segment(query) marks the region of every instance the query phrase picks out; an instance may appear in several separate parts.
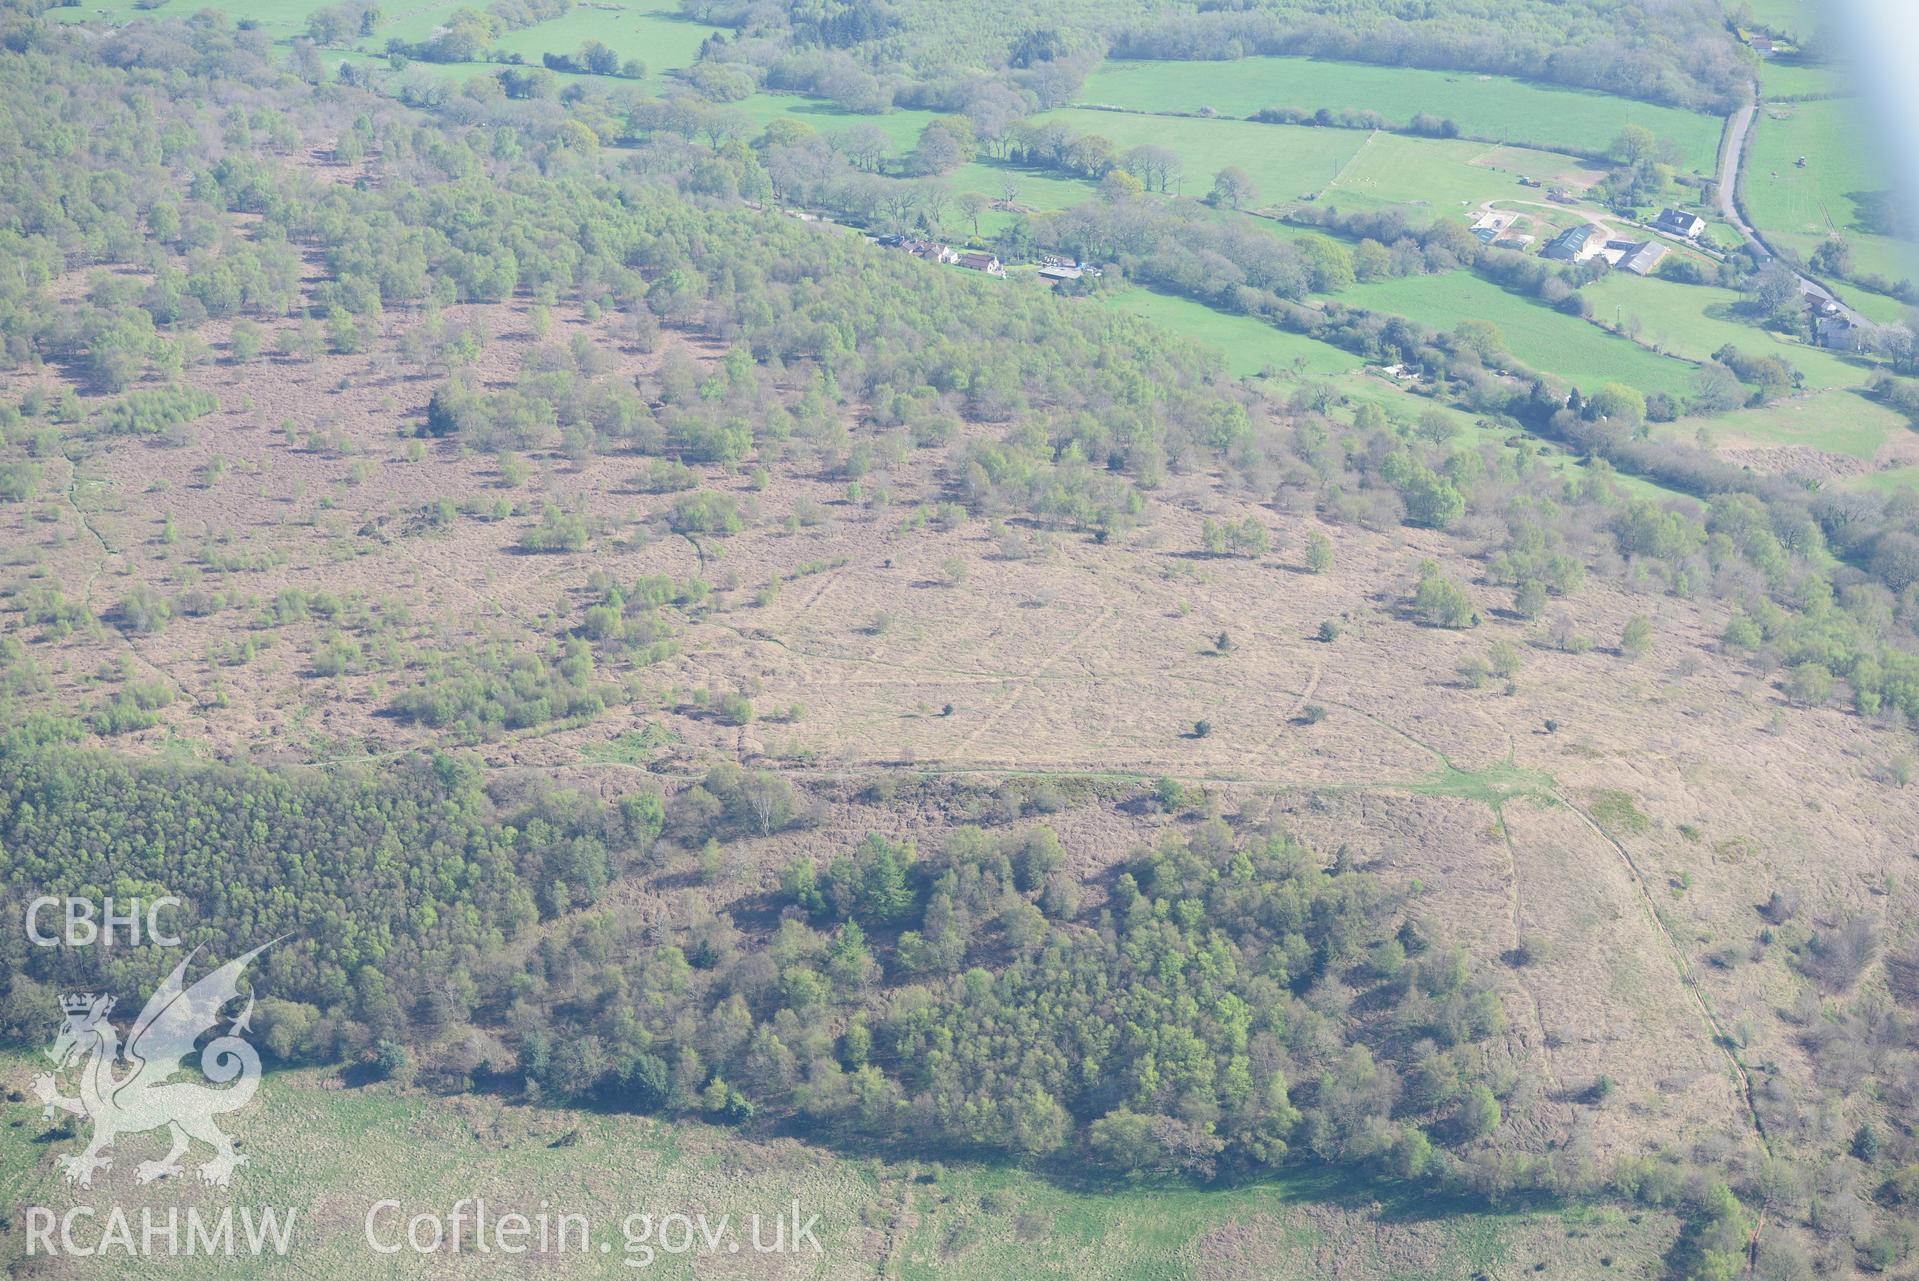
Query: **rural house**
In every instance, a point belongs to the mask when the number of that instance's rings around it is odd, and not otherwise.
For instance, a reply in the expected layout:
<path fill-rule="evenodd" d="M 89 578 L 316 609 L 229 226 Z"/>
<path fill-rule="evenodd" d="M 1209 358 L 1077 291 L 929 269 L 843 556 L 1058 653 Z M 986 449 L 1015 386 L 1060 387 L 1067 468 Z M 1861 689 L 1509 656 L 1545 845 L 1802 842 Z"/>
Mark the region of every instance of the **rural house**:
<path fill-rule="evenodd" d="M 1004 269 L 1001 260 L 993 254 L 982 251 L 965 251 L 957 254 L 954 260 L 958 265 L 971 270 L 983 271 L 991 275 L 1004 276 Z"/>
<path fill-rule="evenodd" d="M 1650 224 L 1654 230 L 1689 239 L 1695 239 L 1705 230 L 1706 222 L 1698 216 L 1671 208 L 1665 208 Z"/>

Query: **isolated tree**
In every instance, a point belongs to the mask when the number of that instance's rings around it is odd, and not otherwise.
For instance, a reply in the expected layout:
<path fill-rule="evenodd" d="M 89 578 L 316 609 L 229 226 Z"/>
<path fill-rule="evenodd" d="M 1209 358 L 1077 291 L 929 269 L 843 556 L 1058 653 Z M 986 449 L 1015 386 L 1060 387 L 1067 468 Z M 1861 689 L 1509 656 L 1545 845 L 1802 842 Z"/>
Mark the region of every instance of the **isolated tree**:
<path fill-rule="evenodd" d="M 1797 321 L 1804 306 L 1800 283 L 1797 277 L 1789 267 L 1775 260 L 1763 267 L 1754 278 L 1749 292 L 1752 308 L 1763 320 L 1792 323 Z"/>
<path fill-rule="evenodd" d="M 1500 1105 L 1490 1089 L 1484 1083 L 1475 1083 L 1468 1091 L 1460 1109 L 1458 1119 L 1462 1137 L 1469 1142 L 1491 1135 L 1501 1125 L 1502 1115 Z"/>
<path fill-rule="evenodd" d="M 1214 179 L 1211 195 L 1214 204 L 1237 210 L 1255 203 L 1258 197 L 1256 186 L 1244 170 L 1236 166 L 1228 166 L 1218 171 Z"/>
<path fill-rule="evenodd" d="M 1620 646 L 1621 653 L 1630 660 L 1642 657 L 1650 648 L 1652 633 L 1650 621 L 1644 613 L 1635 613 L 1628 621 L 1623 628 Z"/>
<path fill-rule="evenodd" d="M 1817 661 L 1806 660 L 1793 667 L 1786 682 L 1786 692 L 1794 701 L 1809 705 L 1821 705 L 1829 702 L 1833 694 L 1835 682 L 1830 672 Z"/>
<path fill-rule="evenodd" d="M 1334 564 L 1334 556 L 1331 541 L 1323 532 L 1315 531 L 1308 535 L 1306 546 L 1306 561 L 1308 569 L 1316 575 L 1330 572 Z"/>
<path fill-rule="evenodd" d="M 1634 431 L 1645 424 L 1647 407 L 1644 395 L 1632 387 L 1616 382 L 1608 382 L 1586 402 L 1588 414 L 1594 421 L 1603 421 Z"/>
<path fill-rule="evenodd" d="M 1104 175 L 1100 182 L 1098 193 L 1101 200 L 1108 204 L 1123 204 L 1141 196 L 1146 188 L 1137 176 L 1123 169 L 1115 168 Z"/>
<path fill-rule="evenodd" d="M 1655 156 L 1658 149 L 1658 140 L 1651 130 L 1636 124 L 1627 124 L 1610 144 L 1609 153 L 1611 158 L 1623 165 L 1631 165 Z"/>
<path fill-rule="evenodd" d="M 1148 189 L 1165 192 L 1175 185 L 1183 173 L 1183 162 L 1176 152 L 1156 145 L 1146 144 L 1130 149 L 1120 160 L 1121 167 L 1139 179 Z"/>
<path fill-rule="evenodd" d="M 910 172 L 926 175 L 945 174 L 965 163 L 968 157 L 965 150 L 951 132 L 936 122 L 923 130 L 908 160 Z"/>
<path fill-rule="evenodd" d="M 977 237 L 979 233 L 979 220 L 981 215 L 988 207 L 989 202 L 983 194 L 971 190 L 960 193 L 957 198 L 956 205 L 960 216 L 966 219 L 973 235 Z"/>
<path fill-rule="evenodd" d="M 1468 594 L 1462 586 L 1443 572 L 1436 561 L 1429 559 L 1421 563 L 1420 574 L 1414 593 L 1414 607 L 1429 624 L 1450 629 L 1458 629 L 1476 626 L 1479 620 Z"/>
<path fill-rule="evenodd" d="M 833 145 L 855 165 L 877 173 L 883 166 L 883 159 L 891 151 L 891 144 L 886 134 L 873 125 L 861 122 L 833 135 Z"/>
<path fill-rule="evenodd" d="M 940 233 L 945 214 L 953 199 L 952 192 L 944 181 L 937 179 L 928 179 L 916 184 L 917 201 L 922 219 L 929 231 L 936 236 Z"/>

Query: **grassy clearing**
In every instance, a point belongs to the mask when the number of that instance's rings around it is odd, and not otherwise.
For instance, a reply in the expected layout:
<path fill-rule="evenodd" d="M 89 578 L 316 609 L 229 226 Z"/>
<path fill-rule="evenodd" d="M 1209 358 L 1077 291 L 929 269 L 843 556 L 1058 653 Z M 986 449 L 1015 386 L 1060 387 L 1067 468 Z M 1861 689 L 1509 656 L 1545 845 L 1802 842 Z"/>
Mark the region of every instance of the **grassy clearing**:
<path fill-rule="evenodd" d="M 395 37 L 410 41 L 424 40 L 430 36 L 461 6 L 457 3 L 441 3 L 435 0 L 425 3 L 391 7 L 386 13 L 386 18 L 374 37 L 359 42 L 359 47 L 376 52 L 382 50 L 387 39 Z M 298 6 L 308 13 L 325 6 L 326 0 L 306 0 Z M 304 28 L 305 18 L 303 14 L 299 24 Z"/>
<path fill-rule="evenodd" d="M 1161 61 L 1109 61 L 1089 78 L 1080 96 L 1083 102 L 1153 112 L 1194 113 L 1207 106 L 1225 116 L 1245 118 L 1267 107 L 1376 111 L 1397 124 L 1423 112 L 1452 119 L 1465 134 L 1507 142 L 1590 152 L 1603 151 L 1626 124 L 1640 124 L 1677 145 L 1687 167 L 1709 172 L 1714 163 L 1722 124 L 1717 117 L 1580 90 L 1548 86 L 1510 78 L 1289 57 L 1257 57 L 1207 65 L 1198 73 L 1193 63 Z"/>
<path fill-rule="evenodd" d="M 1340 296 L 1340 301 L 1375 311 L 1403 316 L 1442 331 L 1451 330 L 1465 317 L 1483 318 L 1500 327 L 1513 354 L 1527 366 L 1567 378 L 1588 392 L 1609 381 L 1621 382 L 1647 392 L 1684 393 L 1695 370 L 1682 360 L 1658 355 L 1590 324 L 1504 290 L 1464 271 L 1435 276 L 1418 276 L 1361 283 Z"/>
<path fill-rule="evenodd" d="M 903 109 L 882 115 L 862 115 L 843 111 L 827 101 L 795 94 L 760 93 L 736 105 L 761 128 L 780 118 L 797 121 L 823 134 L 836 133 L 865 123 L 883 132 L 897 155 L 913 148 L 923 128 L 939 113 Z M 1095 184 L 1030 170 L 983 156 L 945 176 L 944 181 L 952 193 L 976 192 L 996 201 L 1003 197 L 1008 183 L 1015 189 L 1014 204 L 1031 211 L 1052 211 L 1081 203 L 1095 196 Z M 990 209 L 979 219 L 978 234 L 989 237 L 1003 228 L 1014 215 Z M 975 229 L 951 208 L 945 218 L 947 235 L 965 237 Z"/>
<path fill-rule="evenodd" d="M 1497 811 L 1506 801 L 1519 797 L 1548 797 L 1557 791 L 1557 783 L 1549 774 L 1516 766 L 1510 760 L 1479 770 L 1465 770 L 1449 763 L 1427 778 L 1410 783 L 1398 785 L 1400 789 L 1426 795 L 1445 796 L 1477 800 Z"/>
<path fill-rule="evenodd" d="M 985 157 L 946 175 L 945 182 L 955 193 L 976 192 L 996 202 L 1001 199 L 1009 183 L 1015 191 L 1014 204 L 1024 210 L 1040 212 L 1064 209 L 1094 198 L 1096 191 L 1094 184 L 1037 172 Z M 1012 213 L 990 209 L 981 215 L 978 228 L 980 236 L 991 237 L 1015 219 Z M 974 229 L 955 211 L 947 215 L 948 232 L 969 233 Z"/>
<path fill-rule="evenodd" d="M 1898 279 L 1914 274 L 1913 247 L 1872 231 L 1861 209 L 1872 194 L 1888 190 L 1890 170 L 1878 147 L 1875 134 L 1853 99 L 1777 105 L 1759 113 L 1748 158 L 1745 185 L 1747 211 L 1757 227 L 1781 246 L 1809 258 L 1830 235 L 1839 234 L 1851 244 L 1858 269 Z"/>

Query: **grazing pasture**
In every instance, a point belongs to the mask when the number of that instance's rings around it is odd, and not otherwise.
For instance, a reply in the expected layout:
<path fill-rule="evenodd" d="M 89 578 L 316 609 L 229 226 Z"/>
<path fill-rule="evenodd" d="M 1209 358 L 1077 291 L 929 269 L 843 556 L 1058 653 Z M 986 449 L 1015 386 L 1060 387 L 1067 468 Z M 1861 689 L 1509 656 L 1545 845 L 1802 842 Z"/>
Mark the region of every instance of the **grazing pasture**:
<path fill-rule="evenodd" d="M 1874 216 L 1875 204 L 1891 189 L 1890 168 L 1861 121 L 1858 104 L 1844 99 L 1770 105 L 1757 116 L 1748 157 L 1744 187 L 1747 211 L 1755 226 L 1781 249 L 1789 249 L 1809 258 L 1828 237 L 1838 235 L 1851 245 L 1856 269 L 1899 280 L 1914 274 L 1913 248 L 1884 234 L 1884 222 Z"/>

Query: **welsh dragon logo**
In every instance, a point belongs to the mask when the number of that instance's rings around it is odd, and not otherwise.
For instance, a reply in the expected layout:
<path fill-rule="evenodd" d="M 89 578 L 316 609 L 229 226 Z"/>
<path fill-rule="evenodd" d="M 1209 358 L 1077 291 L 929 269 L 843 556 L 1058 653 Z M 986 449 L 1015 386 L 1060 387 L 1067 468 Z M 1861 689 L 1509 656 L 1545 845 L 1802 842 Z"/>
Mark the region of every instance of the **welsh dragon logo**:
<path fill-rule="evenodd" d="M 119 1136 L 167 1127 L 173 1146 L 163 1159 L 139 1162 L 135 1175 L 141 1184 L 182 1173 L 181 1160 L 196 1139 L 216 1150 L 199 1168 L 200 1179 L 211 1185 L 226 1186 L 235 1168 L 248 1162 L 214 1120 L 247 1104 L 257 1089 L 262 1067 L 255 1049 L 239 1034 L 248 1030 L 253 1000 L 228 1028 L 198 1051 L 201 1073 L 220 1090 L 194 1080 L 176 1080 L 202 1035 L 217 1028 L 223 1007 L 238 998 L 238 981 L 246 966 L 271 943 L 244 954 L 187 987 L 184 974 L 197 949 L 178 965 L 153 994 L 133 1024 L 125 1046 L 108 1016 L 115 1001 L 111 996 L 87 994 L 62 997 L 65 1021 L 47 1054 L 60 1072 L 78 1064 L 77 1097 L 60 1095 L 54 1075 L 42 1072 L 32 1084 L 48 1119 L 56 1108 L 94 1121 L 93 1136 L 84 1151 L 56 1158 L 71 1183 L 90 1187 L 94 1171 L 110 1168 L 113 1159 L 105 1154 Z"/>

